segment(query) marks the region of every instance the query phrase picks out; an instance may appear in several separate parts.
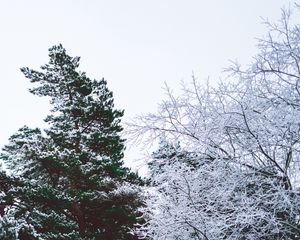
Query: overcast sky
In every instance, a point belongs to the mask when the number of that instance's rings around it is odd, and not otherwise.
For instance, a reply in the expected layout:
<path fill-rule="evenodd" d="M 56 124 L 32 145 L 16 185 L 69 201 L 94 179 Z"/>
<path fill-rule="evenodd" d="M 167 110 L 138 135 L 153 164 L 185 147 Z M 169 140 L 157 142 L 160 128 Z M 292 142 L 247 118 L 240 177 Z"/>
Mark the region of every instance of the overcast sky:
<path fill-rule="evenodd" d="M 25 124 L 31 127 L 40 126 L 48 112 L 48 101 L 30 94 L 27 89 L 31 86 L 18 69 L 25 66 L 36 69 L 48 61 L 48 48 L 61 42 L 71 56 L 81 56 L 81 67 L 91 78 L 100 79 L 104 77 L 108 82 L 108 86 L 114 93 L 116 106 L 125 110 L 125 120 L 137 114 L 155 111 L 163 95 L 162 87 L 166 81 L 170 87 L 178 89 L 181 80 L 189 82 L 193 71 L 202 82 L 209 76 L 211 81 L 217 81 L 223 68 L 229 65 L 229 60 L 238 60 L 244 64 L 249 63 L 256 51 L 256 38 L 263 36 L 266 32 L 261 17 L 274 21 L 280 18 L 280 7 L 294 5 L 294 1 L 282 0 L 94 0 L 0 0 L 0 64 L 1 68 L 0 107 L 1 111 L 0 124 L 0 146 L 4 145 L 11 134 Z"/>

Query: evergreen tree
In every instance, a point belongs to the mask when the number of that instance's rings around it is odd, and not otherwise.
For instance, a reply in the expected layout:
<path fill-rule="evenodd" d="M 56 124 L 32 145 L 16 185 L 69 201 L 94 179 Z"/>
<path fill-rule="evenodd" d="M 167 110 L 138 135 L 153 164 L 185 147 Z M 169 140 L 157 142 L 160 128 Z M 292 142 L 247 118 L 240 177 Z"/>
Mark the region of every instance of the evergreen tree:
<path fill-rule="evenodd" d="M 13 183 L 10 189 L 1 184 L 2 195 L 0 199 L 4 207 L 1 224 L 16 225 L 16 238 L 21 239 L 114 239 L 138 239 L 129 231 L 140 220 L 138 208 L 142 204 L 139 187 L 143 183 L 137 174 L 133 173 L 123 165 L 124 140 L 119 136 L 122 129 L 120 122 L 124 112 L 114 109 L 113 93 L 107 88 L 107 83 L 104 79 L 100 81 L 92 80 L 83 72 L 77 70 L 80 58 L 68 56 L 61 44 L 49 49 L 50 62 L 42 67 L 40 72 L 27 68 L 20 69 L 35 86 L 29 91 L 36 95 L 50 98 L 50 102 L 53 107 L 45 120 L 50 126 L 43 131 L 25 126 L 10 138 L 10 143 L 4 147 L 1 157 L 14 177 Z"/>

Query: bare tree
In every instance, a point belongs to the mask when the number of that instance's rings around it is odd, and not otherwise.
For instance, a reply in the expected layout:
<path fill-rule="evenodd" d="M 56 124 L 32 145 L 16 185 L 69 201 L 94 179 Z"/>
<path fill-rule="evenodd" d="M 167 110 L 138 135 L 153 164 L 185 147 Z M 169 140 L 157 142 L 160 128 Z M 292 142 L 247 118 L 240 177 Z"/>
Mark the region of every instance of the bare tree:
<path fill-rule="evenodd" d="M 174 155 L 166 154 L 162 157 L 154 157 L 151 167 L 157 166 L 161 169 L 154 178 L 159 196 L 149 197 L 145 215 L 149 220 L 140 233 L 156 239 L 294 239 L 300 239 L 300 227 L 299 223 L 300 209 L 299 171 L 300 131 L 300 92 L 299 88 L 300 74 L 300 25 L 290 25 L 291 10 L 283 10 L 281 20 L 275 24 L 267 22 L 268 34 L 266 38 L 259 40 L 258 46 L 259 52 L 250 66 L 244 70 L 236 63 L 229 68 L 230 77 L 216 87 L 199 84 L 194 77 L 191 85 L 183 85 L 182 95 L 174 96 L 169 88 L 166 88 L 168 99 L 161 104 L 158 113 L 140 117 L 130 124 L 130 130 L 134 139 L 147 142 L 155 140 L 159 137 L 164 137 L 167 142 L 180 142 L 185 153 L 179 157 L 182 151 Z M 195 153 L 199 164 L 190 166 L 191 153 Z"/>

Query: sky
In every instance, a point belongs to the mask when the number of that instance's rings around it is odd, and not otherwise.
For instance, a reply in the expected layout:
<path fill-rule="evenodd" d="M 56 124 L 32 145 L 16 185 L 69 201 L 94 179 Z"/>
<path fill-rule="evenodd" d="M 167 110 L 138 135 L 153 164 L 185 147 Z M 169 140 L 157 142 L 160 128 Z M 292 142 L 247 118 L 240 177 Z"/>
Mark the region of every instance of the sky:
<path fill-rule="evenodd" d="M 125 109 L 125 122 L 137 115 L 156 111 L 157 106 L 164 97 L 163 87 L 165 82 L 175 90 L 179 90 L 181 81 L 190 82 L 193 71 L 199 81 L 205 82 L 208 78 L 215 83 L 222 75 L 222 71 L 230 64 L 230 60 L 237 60 L 243 64 L 249 63 L 256 52 L 257 38 L 266 35 L 266 27 L 262 24 L 262 17 L 274 22 L 280 18 L 281 8 L 295 5 L 294 1 L 284 0 L 181 0 L 28 0 L 0 0 L 0 64 L 1 68 L 0 107 L 0 148 L 8 142 L 8 138 L 22 126 L 44 127 L 43 120 L 48 113 L 50 107 L 48 100 L 31 95 L 28 91 L 30 84 L 20 71 L 20 67 L 28 67 L 37 69 L 48 61 L 48 50 L 51 46 L 61 43 L 71 56 L 82 56 L 80 69 L 93 79 L 105 78 L 108 82 L 108 86 L 114 93 L 116 108 Z M 137 149 L 130 149 L 126 156 L 127 161 L 131 161 L 140 154 Z"/>

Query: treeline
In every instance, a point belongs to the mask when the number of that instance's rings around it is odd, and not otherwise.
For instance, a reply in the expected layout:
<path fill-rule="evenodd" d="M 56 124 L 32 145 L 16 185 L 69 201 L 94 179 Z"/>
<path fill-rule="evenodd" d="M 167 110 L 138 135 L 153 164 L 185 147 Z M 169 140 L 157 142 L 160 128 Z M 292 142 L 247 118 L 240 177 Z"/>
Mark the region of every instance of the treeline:
<path fill-rule="evenodd" d="M 123 165 L 125 141 L 121 136 L 123 129 L 121 122 L 124 111 L 115 108 L 112 92 L 108 89 L 106 80 L 92 80 L 85 73 L 78 70 L 80 57 L 70 57 L 62 45 L 53 46 L 49 51 L 49 62 L 38 71 L 28 68 L 21 69 L 26 78 L 30 80 L 33 86 L 29 91 L 33 94 L 50 99 L 52 108 L 45 121 L 49 126 L 45 129 L 23 127 L 10 137 L 9 142 L 3 149 L 0 157 L 8 170 L 0 172 L 0 238 L 9 240 L 46 239 L 133 240 L 138 239 L 171 240 L 266 239 L 300 239 L 300 34 L 300 25 L 290 23 L 291 15 L 289 10 L 284 10 L 280 21 L 274 24 L 267 22 L 268 35 L 257 43 L 259 51 L 250 65 L 244 69 L 236 62 L 227 71 L 228 77 L 216 86 L 200 84 L 194 76 L 191 83 L 184 85 L 181 94 L 174 96 L 167 87 L 167 99 L 161 103 L 157 113 L 141 116 L 126 125 L 126 133 L 129 140 L 146 144 L 159 141 L 159 147 L 151 156 L 148 163 L 149 175 L 146 180 Z"/>

